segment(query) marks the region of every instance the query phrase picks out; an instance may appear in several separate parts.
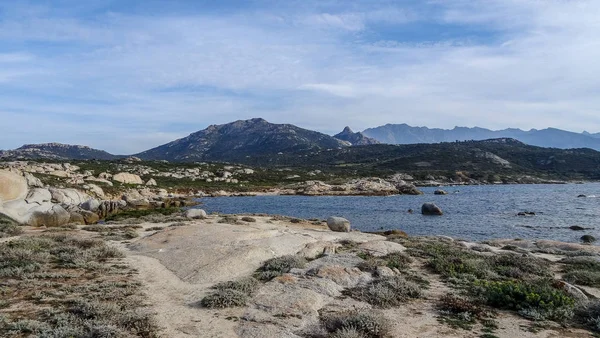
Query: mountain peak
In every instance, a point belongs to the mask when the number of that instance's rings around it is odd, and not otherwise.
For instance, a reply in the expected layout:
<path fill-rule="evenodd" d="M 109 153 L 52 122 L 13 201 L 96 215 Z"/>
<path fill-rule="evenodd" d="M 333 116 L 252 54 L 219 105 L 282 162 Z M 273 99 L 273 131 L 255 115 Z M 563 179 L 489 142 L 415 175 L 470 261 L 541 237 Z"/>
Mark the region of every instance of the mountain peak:
<path fill-rule="evenodd" d="M 186 137 L 135 155 L 143 159 L 164 159 L 176 161 L 221 160 L 234 161 L 254 156 L 269 156 L 306 150 L 315 151 L 326 149 L 334 149 L 348 145 L 346 143 L 327 135 L 315 131 L 311 131 L 288 124 L 272 124 L 261 118 L 255 118 L 247 120 L 239 120 L 231 123 L 219 125 L 212 125 L 205 129 L 191 134 Z"/>
<path fill-rule="evenodd" d="M 353 134 L 354 133 L 350 127 L 348 126 L 347 126 L 343 129 L 342 133 L 351 134 Z"/>
<path fill-rule="evenodd" d="M 344 141 L 348 142 L 352 145 L 365 145 L 376 144 L 380 143 L 376 140 L 366 136 L 360 132 L 356 133 L 351 130 L 347 125 L 340 134 L 334 135 L 335 138 Z"/>

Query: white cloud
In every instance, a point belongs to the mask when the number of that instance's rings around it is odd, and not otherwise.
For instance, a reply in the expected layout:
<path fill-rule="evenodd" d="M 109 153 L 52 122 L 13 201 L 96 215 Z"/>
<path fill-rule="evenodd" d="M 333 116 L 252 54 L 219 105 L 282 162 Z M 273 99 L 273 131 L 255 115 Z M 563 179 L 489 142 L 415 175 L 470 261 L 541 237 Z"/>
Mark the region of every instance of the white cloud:
<path fill-rule="evenodd" d="M 0 148 L 12 148 L 26 142 L 55 141 L 86 144 L 120 153 L 137 152 L 216 123 L 259 116 L 278 123 L 291 123 L 332 133 L 348 124 L 358 130 L 387 123 L 405 123 L 435 127 L 465 126 L 540 128 L 551 126 L 575 130 L 600 131 L 598 116 L 600 81 L 596 80 L 599 73 L 600 43 L 596 38 L 600 27 L 600 4 L 596 1 L 455 0 L 422 2 L 420 6 L 375 6 L 378 2 L 356 2 L 354 6 L 331 5 L 324 9 L 307 5 L 297 10 L 259 9 L 246 13 L 210 14 L 193 12 L 146 15 L 105 11 L 87 20 L 72 13 L 25 7 L 0 23 L 0 82 Z M 429 27 L 433 24 L 437 27 L 447 25 L 451 35 Z"/>

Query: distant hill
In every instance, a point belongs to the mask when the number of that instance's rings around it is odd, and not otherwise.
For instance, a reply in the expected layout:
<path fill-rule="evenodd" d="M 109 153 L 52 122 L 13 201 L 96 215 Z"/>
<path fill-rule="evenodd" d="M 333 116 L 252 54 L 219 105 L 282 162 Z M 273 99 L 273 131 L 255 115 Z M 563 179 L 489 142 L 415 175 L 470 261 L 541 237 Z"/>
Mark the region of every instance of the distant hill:
<path fill-rule="evenodd" d="M 600 134 L 576 133 L 553 128 L 538 130 L 533 129 L 528 131 L 513 128 L 495 131 L 483 128 L 476 127 L 472 128 L 462 127 L 455 127 L 453 130 L 422 127 L 413 127 L 406 124 L 386 124 L 386 125 L 374 128 L 367 129 L 362 133 L 367 136 L 375 139 L 382 143 L 393 144 L 407 144 L 430 143 L 448 142 L 474 140 L 481 140 L 499 138 L 512 138 L 531 145 L 564 149 L 579 148 L 587 148 L 600 150 Z"/>
<path fill-rule="evenodd" d="M 62 160 L 89 160 L 93 159 L 102 160 L 112 160 L 120 158 L 120 156 L 113 155 L 105 151 L 94 149 L 86 146 L 55 143 L 48 143 L 44 144 L 28 144 L 14 150 L 0 151 L 0 159 L 39 159 Z"/>
<path fill-rule="evenodd" d="M 353 132 L 347 125 L 341 133 L 334 135 L 334 137 L 340 140 L 349 142 L 350 144 L 355 146 L 360 145 L 364 145 L 379 144 L 380 142 L 372 138 L 367 137 L 363 133 L 359 132 Z"/>
<path fill-rule="evenodd" d="M 394 145 L 382 144 L 359 147 L 347 147 L 330 151 L 305 152 L 298 154 L 286 154 L 274 157 L 257 157 L 246 159 L 247 164 L 268 166 L 299 167 L 325 167 L 354 170 L 357 174 L 366 175 L 401 172 L 414 174 L 433 173 L 441 173 L 445 175 L 454 175 L 458 172 L 470 173 L 471 177 L 494 175 L 532 175 L 554 179 L 600 179 L 600 152 L 590 149 L 567 149 L 545 148 L 528 145 L 514 139 L 502 138 L 488 140 L 422 144 Z"/>
<path fill-rule="evenodd" d="M 205 129 L 194 133 L 186 137 L 135 155 L 145 160 L 194 161 L 202 160 L 211 161 L 238 161 L 257 155 L 275 155 L 279 153 L 293 153 L 301 151 L 313 151 L 346 147 L 349 143 L 321 133 L 304 129 L 288 124 L 273 124 L 259 118 L 243 120 L 221 125 L 212 125 Z"/>

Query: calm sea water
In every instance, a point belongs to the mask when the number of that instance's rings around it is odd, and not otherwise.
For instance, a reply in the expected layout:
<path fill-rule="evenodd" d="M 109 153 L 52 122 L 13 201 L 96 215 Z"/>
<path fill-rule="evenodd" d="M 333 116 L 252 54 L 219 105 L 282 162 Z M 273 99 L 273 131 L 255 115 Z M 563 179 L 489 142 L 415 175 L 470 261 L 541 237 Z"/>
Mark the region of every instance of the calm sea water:
<path fill-rule="evenodd" d="M 577 243 L 583 234 L 591 234 L 600 239 L 600 197 L 577 198 L 580 193 L 590 196 L 600 196 L 600 183 L 586 184 L 547 185 L 510 185 L 449 187 L 443 188 L 451 194 L 439 196 L 432 193 L 438 188 L 421 188 L 425 195 L 416 196 L 360 197 L 338 197 L 276 196 L 204 198 L 200 200 L 203 204 L 199 206 L 208 212 L 235 213 L 259 213 L 276 214 L 308 219 L 313 218 L 325 219 L 330 216 L 341 216 L 350 220 L 354 228 L 365 231 L 400 229 L 411 235 L 444 235 L 471 240 L 481 240 L 497 238 L 550 239 Z M 420 207 L 425 202 L 434 202 L 444 210 L 444 216 L 421 216 Z M 593 230 L 574 231 L 567 228 L 576 224 Z M 537 215 L 525 217 L 515 215 L 521 211 L 533 211 Z M 415 210 L 413 214 L 407 213 L 408 208 Z"/>

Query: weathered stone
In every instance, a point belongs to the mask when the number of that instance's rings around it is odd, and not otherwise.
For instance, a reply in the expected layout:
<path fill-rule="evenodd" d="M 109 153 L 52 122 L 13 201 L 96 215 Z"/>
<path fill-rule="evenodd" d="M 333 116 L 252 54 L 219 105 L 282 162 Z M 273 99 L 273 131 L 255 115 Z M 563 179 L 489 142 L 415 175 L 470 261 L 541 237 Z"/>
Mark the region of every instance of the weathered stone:
<path fill-rule="evenodd" d="M 117 174 L 116 174 L 111 178 L 115 181 L 126 184 L 135 184 L 140 185 L 144 183 L 141 178 L 140 176 L 134 174 L 122 172 Z"/>
<path fill-rule="evenodd" d="M 145 184 L 147 186 L 157 186 L 157 183 L 155 179 L 153 178 L 149 179 Z"/>
<path fill-rule="evenodd" d="M 327 224 L 330 230 L 337 232 L 350 232 L 351 227 L 350 225 L 350 221 L 346 219 L 345 218 L 332 216 L 327 219 Z"/>
<path fill-rule="evenodd" d="M 437 189 L 439 190 L 435 190 L 434 193 L 436 195 L 445 195 L 449 194 L 445 191 L 441 189 Z"/>
<path fill-rule="evenodd" d="M 31 190 L 30 190 L 26 198 L 26 202 L 30 204 L 34 203 L 41 204 L 45 202 L 50 202 L 52 198 L 52 196 L 49 190 L 47 189 L 39 188 L 35 188 Z"/>
<path fill-rule="evenodd" d="M 398 252 L 402 252 L 407 249 L 401 244 L 390 241 L 370 241 L 360 244 L 359 247 L 360 249 L 376 257 L 379 257 L 387 255 L 391 253 Z"/>
<path fill-rule="evenodd" d="M 433 203 L 425 203 L 422 205 L 421 212 L 424 215 L 443 215 L 443 211 L 438 206 Z"/>
<path fill-rule="evenodd" d="M 53 205 L 50 210 L 44 212 L 40 211 L 34 211 L 28 221 L 28 225 L 34 226 L 38 226 L 55 227 L 64 225 L 69 223 L 70 218 L 70 214 L 64 208 L 59 205 Z"/>
<path fill-rule="evenodd" d="M 95 212 L 99 209 L 100 205 L 101 204 L 99 200 L 95 199 L 91 199 L 81 204 L 80 206 L 83 210 Z"/>
<path fill-rule="evenodd" d="M 185 211 L 185 217 L 192 219 L 202 219 L 207 217 L 207 212 L 202 209 L 189 209 Z"/>
<path fill-rule="evenodd" d="M 0 170 L 0 203 L 17 199 L 22 199 L 27 195 L 28 189 L 27 183 L 26 179 L 22 176 L 16 173 L 5 170 Z"/>

